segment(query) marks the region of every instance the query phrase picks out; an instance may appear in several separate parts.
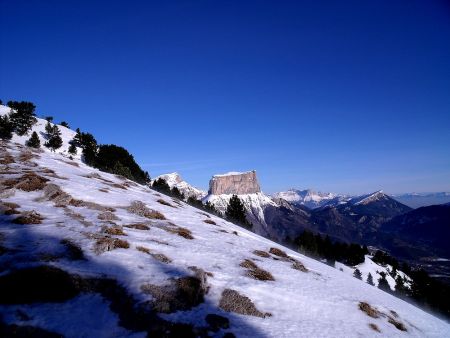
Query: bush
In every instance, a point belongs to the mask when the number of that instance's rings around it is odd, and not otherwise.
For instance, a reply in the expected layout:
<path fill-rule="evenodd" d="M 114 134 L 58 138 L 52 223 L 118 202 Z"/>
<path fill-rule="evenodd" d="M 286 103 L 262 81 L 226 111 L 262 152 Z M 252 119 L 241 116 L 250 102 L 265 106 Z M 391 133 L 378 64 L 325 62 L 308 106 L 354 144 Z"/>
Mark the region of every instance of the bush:
<path fill-rule="evenodd" d="M 128 212 L 135 214 L 139 216 L 151 219 L 154 219 L 165 220 L 165 219 L 164 215 L 157 211 L 152 210 L 146 207 L 146 206 L 143 202 L 139 201 L 133 201 L 129 207 L 127 209 Z"/>
<path fill-rule="evenodd" d="M 230 312 L 234 312 L 239 314 L 248 315 L 264 318 L 271 315 L 268 313 L 264 313 L 258 310 L 250 298 L 240 294 L 236 291 L 231 289 L 225 289 L 222 293 L 221 298 L 219 303 L 219 307 L 225 311 Z"/>
<path fill-rule="evenodd" d="M 46 186 L 46 182 L 50 181 L 48 179 L 38 175 L 33 172 L 30 172 L 25 174 L 18 180 L 18 185 L 17 183 L 16 188 L 27 192 L 41 190 Z"/>
<path fill-rule="evenodd" d="M 360 302 L 359 305 L 359 309 L 364 312 L 370 317 L 375 318 L 379 318 L 380 316 L 380 315 L 379 311 L 374 308 L 373 308 L 366 302 Z"/>
<path fill-rule="evenodd" d="M 287 253 L 277 248 L 272 248 L 274 247 L 270 248 L 269 252 L 274 255 L 277 256 L 284 258 L 288 258 L 289 256 L 286 254 Z"/>
<path fill-rule="evenodd" d="M 267 258 L 271 257 L 270 256 L 269 253 L 266 252 L 261 250 L 254 250 L 253 253 L 254 254 L 260 257 Z"/>

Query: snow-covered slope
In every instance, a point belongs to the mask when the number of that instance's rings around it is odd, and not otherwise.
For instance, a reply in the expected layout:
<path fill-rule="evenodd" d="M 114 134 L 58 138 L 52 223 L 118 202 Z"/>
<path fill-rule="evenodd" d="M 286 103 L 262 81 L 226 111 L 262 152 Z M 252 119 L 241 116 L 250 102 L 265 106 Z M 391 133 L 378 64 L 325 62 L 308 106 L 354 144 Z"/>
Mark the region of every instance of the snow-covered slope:
<path fill-rule="evenodd" d="M 309 189 L 303 190 L 291 189 L 284 192 L 279 192 L 275 194 L 274 193 L 274 197 L 283 199 L 293 204 L 298 205 L 303 205 L 311 209 L 319 208 L 325 205 L 336 205 L 343 202 L 349 200 L 348 196 L 340 195 L 332 193 L 327 193 L 317 192 L 313 190 Z"/>
<path fill-rule="evenodd" d="M 366 337 L 381 335 L 395 337 L 450 337 L 449 324 L 407 303 L 338 270 L 290 250 L 232 224 L 125 179 L 93 169 L 77 161 L 73 162 L 62 154 L 46 152 L 30 152 L 25 147 L 10 143 L 0 143 L 0 197 L 4 214 L 0 216 L 0 272 L 0 314 L 5 325 L 38 327 L 70 337 L 146 337 L 139 320 L 133 316 L 137 307 L 141 318 L 150 306 L 156 313 L 150 323 L 157 321 L 188 323 L 214 337 L 222 337 L 225 332 L 231 332 L 240 337 Z M 4 282 L 17 270 L 40 264 L 54 267 L 76 275 L 75 290 L 82 289 L 57 300 L 31 303 L 15 301 L 15 286 Z M 198 281 L 206 295 L 194 299 L 197 303 L 191 307 L 181 308 L 184 293 L 175 293 L 184 283 Z M 229 319 L 229 329 L 215 317 L 215 325 L 211 325 L 209 313 Z M 19 283 L 37 290 L 46 286 L 30 279 Z M 163 326 L 180 335 L 188 326 Z M 103 278 L 117 281 L 119 286 L 101 287 Z M 374 318 L 367 315 L 366 303 L 376 310 Z M 73 247 L 81 248 L 84 259 L 73 258 L 77 252 Z M 25 287 L 17 297 L 22 300 L 30 294 Z M 130 294 L 126 297 L 120 297 L 121 286 Z M 248 196 L 266 202 L 264 196 Z M 271 248 L 285 251 L 287 257 L 278 251 Z M 271 279 L 259 268 L 271 274 Z M 128 306 L 136 301 L 135 307 Z"/>
<path fill-rule="evenodd" d="M 183 193 L 185 197 L 193 197 L 197 199 L 201 199 L 207 195 L 207 192 L 194 187 L 187 182 L 183 180 L 181 176 L 175 172 L 174 173 L 164 174 L 156 177 L 154 180 L 157 180 L 161 178 L 166 181 L 170 188 L 176 187 Z"/>
<path fill-rule="evenodd" d="M 37 118 L 37 123 L 33 125 L 32 129 L 27 135 L 19 136 L 14 133 L 11 141 L 23 144 L 29 139 L 33 131 L 37 133 L 40 140 L 42 149 L 50 153 L 50 150 L 42 145 L 47 141 L 46 136 L 45 128 L 47 121 L 41 118 Z M 68 154 L 69 143 L 73 138 L 76 134 L 76 132 L 70 129 L 60 125 L 57 125 L 61 133 L 61 137 L 63 141 L 63 145 L 58 149 L 57 148 L 56 153 Z M 5 115 L 10 113 L 11 108 L 0 104 L 0 115 Z M 81 150 L 79 147 L 77 150 L 77 154 L 73 157 L 80 160 L 81 154 Z"/>
<path fill-rule="evenodd" d="M 361 272 L 362 280 L 366 282 L 369 272 L 372 276 L 375 286 L 378 286 L 378 281 L 382 273 L 384 273 L 391 290 L 395 291 L 395 278 L 391 274 L 392 270 L 392 266 L 388 264 L 383 266 L 372 261 L 372 256 L 366 255 L 364 262 L 354 267 L 350 267 L 344 264 L 337 262 L 335 263 L 335 267 L 340 270 L 352 276 L 355 270 L 357 269 Z M 396 271 L 395 277 L 398 275 L 404 280 L 406 281 L 404 285 L 409 288 L 410 288 L 412 282 L 411 278 L 401 271 Z"/>

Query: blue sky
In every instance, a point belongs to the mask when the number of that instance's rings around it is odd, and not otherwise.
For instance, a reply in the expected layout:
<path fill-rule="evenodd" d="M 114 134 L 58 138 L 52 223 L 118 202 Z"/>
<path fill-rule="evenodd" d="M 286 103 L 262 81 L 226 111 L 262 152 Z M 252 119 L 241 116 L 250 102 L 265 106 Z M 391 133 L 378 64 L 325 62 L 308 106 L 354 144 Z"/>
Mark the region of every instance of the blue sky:
<path fill-rule="evenodd" d="M 0 0 L 0 96 L 2 100 L 28 100 L 36 103 L 39 115 L 53 115 L 56 120 L 68 120 L 71 125 L 93 133 L 100 143 L 114 143 L 126 147 L 152 176 L 178 170 L 187 181 L 206 189 L 211 174 L 256 169 L 264 191 L 272 192 L 294 187 L 346 193 L 363 193 L 381 189 L 393 193 L 405 192 L 450 191 L 450 7 L 446 1 L 221 1 L 41 1 Z"/>

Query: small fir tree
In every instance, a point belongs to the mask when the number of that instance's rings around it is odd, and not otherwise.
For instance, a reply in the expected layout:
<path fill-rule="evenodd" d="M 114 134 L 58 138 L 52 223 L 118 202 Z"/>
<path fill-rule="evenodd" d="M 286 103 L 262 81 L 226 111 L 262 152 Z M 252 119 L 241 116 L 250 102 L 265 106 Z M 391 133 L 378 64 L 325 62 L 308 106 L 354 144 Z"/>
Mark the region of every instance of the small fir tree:
<path fill-rule="evenodd" d="M 44 145 L 53 151 L 61 147 L 63 143 L 62 139 L 60 135 L 61 134 L 58 127 L 54 124 L 51 128 L 51 132 L 49 127 L 50 134 L 49 132 L 48 135 L 49 136 L 48 140 Z"/>
<path fill-rule="evenodd" d="M 77 153 L 77 147 L 72 143 L 71 143 L 68 149 L 69 154 L 74 155 L 78 154 Z"/>
<path fill-rule="evenodd" d="M 47 139 L 51 139 L 50 138 L 53 134 L 54 130 L 53 126 L 49 120 L 47 120 L 47 123 L 45 127 L 46 137 Z"/>
<path fill-rule="evenodd" d="M 7 105 L 11 108 L 11 112 L 9 113 L 11 122 L 13 125 L 14 131 L 20 136 L 27 134 L 28 132 L 37 121 L 35 117 L 35 113 L 34 112 L 36 107 L 33 103 L 29 102 L 21 101 L 22 102 L 14 101 L 9 101 Z"/>
<path fill-rule="evenodd" d="M 177 188 L 179 187 L 174 186 L 171 190 L 171 194 L 172 196 L 181 200 L 185 199 L 184 198 L 184 194 Z"/>
<path fill-rule="evenodd" d="M 353 276 L 358 279 L 361 280 L 362 280 L 362 275 L 359 269 L 358 268 L 354 270 Z"/>
<path fill-rule="evenodd" d="M 367 277 L 367 283 L 370 285 L 374 286 L 374 283 L 373 278 L 370 272 L 369 273 Z"/>
<path fill-rule="evenodd" d="M 244 205 L 237 195 L 232 195 L 232 196 L 227 207 L 225 214 L 228 219 L 234 222 L 247 227 L 249 226 L 249 224 L 246 218 L 246 214 Z"/>
<path fill-rule="evenodd" d="M 34 131 L 31 136 L 29 140 L 27 140 L 26 145 L 29 147 L 36 148 L 40 148 L 40 140 L 37 133 Z"/>
<path fill-rule="evenodd" d="M 14 129 L 13 125 L 10 120 L 7 114 L 3 116 L 0 116 L 0 139 L 5 140 L 9 140 L 12 138 L 12 134 Z"/>
<path fill-rule="evenodd" d="M 386 274 L 384 273 L 380 273 L 381 276 L 378 280 L 378 288 L 386 292 L 391 293 L 391 289 L 388 283 L 386 278 Z"/>
<path fill-rule="evenodd" d="M 68 128 L 70 128 L 68 123 L 65 121 L 63 121 L 59 124 L 62 126 Z"/>

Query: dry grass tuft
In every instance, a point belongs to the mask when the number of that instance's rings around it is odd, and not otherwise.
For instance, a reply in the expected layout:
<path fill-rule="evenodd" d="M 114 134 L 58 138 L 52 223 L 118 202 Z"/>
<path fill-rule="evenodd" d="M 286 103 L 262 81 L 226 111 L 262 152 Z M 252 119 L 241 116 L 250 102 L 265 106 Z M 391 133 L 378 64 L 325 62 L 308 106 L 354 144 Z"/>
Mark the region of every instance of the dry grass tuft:
<path fill-rule="evenodd" d="M 208 219 L 204 220 L 203 221 L 203 222 L 208 224 L 217 225 L 217 223 L 212 220 Z"/>
<path fill-rule="evenodd" d="M 132 224 L 124 225 L 124 227 L 125 227 L 141 230 L 150 230 L 150 227 L 147 225 L 143 223 L 136 223 Z"/>
<path fill-rule="evenodd" d="M 48 179 L 38 175 L 33 172 L 29 172 L 29 173 L 24 174 L 18 181 L 16 188 L 27 192 L 41 190 L 44 188 Z"/>
<path fill-rule="evenodd" d="M 253 253 L 254 254 L 260 257 L 267 258 L 271 257 L 270 256 L 267 252 L 260 250 L 254 250 Z"/>
<path fill-rule="evenodd" d="M 145 253 L 150 255 L 150 249 L 147 248 L 142 246 L 137 246 L 136 248 L 137 250 Z"/>
<path fill-rule="evenodd" d="M 105 193 L 109 193 L 109 190 L 106 188 L 99 188 L 98 191 Z"/>
<path fill-rule="evenodd" d="M 168 202 L 162 199 L 158 199 L 157 202 L 163 205 L 175 208 L 177 208 Z"/>
<path fill-rule="evenodd" d="M 58 185 L 52 183 L 45 185 L 44 191 L 44 195 L 48 200 L 53 201 L 56 207 L 65 207 L 70 204 L 73 198 L 68 194 L 62 190 L 61 189 Z"/>
<path fill-rule="evenodd" d="M 28 162 L 32 159 L 35 158 L 39 158 L 39 156 L 35 154 L 34 155 L 31 151 L 25 150 L 27 151 L 23 151 L 19 154 L 18 158 L 20 162 Z"/>
<path fill-rule="evenodd" d="M 127 249 L 131 246 L 129 244 L 127 241 L 116 238 L 106 237 L 102 237 L 98 239 L 97 240 L 94 247 L 94 251 L 96 254 L 100 254 L 104 252 L 113 250 L 118 248 L 122 248 Z"/>
<path fill-rule="evenodd" d="M 248 315 L 264 318 L 267 316 L 271 316 L 271 314 L 262 312 L 258 310 L 250 298 L 240 294 L 236 291 L 231 289 L 225 289 L 222 293 L 221 298 L 219 303 L 219 307 L 225 311 L 230 312 L 234 312 L 239 314 Z"/>
<path fill-rule="evenodd" d="M 116 210 L 115 208 L 102 205 L 98 204 L 94 202 L 85 201 L 76 199 L 72 199 L 69 204 L 70 205 L 76 207 L 84 207 L 89 208 L 89 209 L 103 212 L 107 211 L 111 212 L 115 212 Z"/>
<path fill-rule="evenodd" d="M 124 190 L 127 190 L 127 186 L 124 184 L 113 183 L 109 185 L 111 186 L 111 187 L 120 189 Z"/>
<path fill-rule="evenodd" d="M 17 210 L 15 209 L 20 208 L 20 205 L 10 202 L 0 202 L 0 212 L 6 215 L 20 214 L 21 213 Z"/>
<path fill-rule="evenodd" d="M 15 162 L 14 158 L 8 153 L 6 151 L 4 155 L 0 157 L 0 164 L 6 165 L 10 164 L 15 163 Z"/>
<path fill-rule="evenodd" d="M 374 308 L 373 308 L 366 302 L 360 302 L 359 305 L 359 309 L 364 312 L 370 317 L 375 318 L 379 318 L 380 314 L 379 311 Z"/>
<path fill-rule="evenodd" d="M 254 262 L 248 259 L 245 259 L 244 261 L 239 264 L 239 266 L 249 269 L 257 269 L 258 267 Z"/>
<path fill-rule="evenodd" d="M 237 231 L 233 231 L 232 234 L 236 235 L 237 237 L 238 235 Z"/>
<path fill-rule="evenodd" d="M 293 263 L 291 267 L 296 270 L 298 270 L 304 272 L 308 272 L 309 270 L 299 261 L 292 258 L 291 259 L 291 260 Z"/>
<path fill-rule="evenodd" d="M 127 236 L 128 235 L 124 232 L 122 227 L 117 225 L 112 227 L 107 227 L 103 228 L 103 233 L 105 233 L 111 235 L 123 236 Z"/>
<path fill-rule="evenodd" d="M 97 217 L 99 219 L 105 221 L 114 221 L 119 219 L 113 212 L 109 211 L 103 211 L 105 212 L 101 212 Z"/>
<path fill-rule="evenodd" d="M 203 270 L 199 269 L 195 274 L 195 276 L 188 276 L 179 278 L 171 281 L 169 284 L 161 286 L 150 284 L 141 285 L 142 292 L 152 295 L 151 306 L 156 312 L 165 313 L 172 313 L 178 311 L 186 311 L 204 302 L 204 295 L 208 292 L 209 288 L 207 282 L 207 275 Z"/>
<path fill-rule="evenodd" d="M 176 233 L 180 236 L 187 239 L 194 239 L 190 230 L 186 228 L 181 227 L 177 227 Z"/>
<path fill-rule="evenodd" d="M 21 214 L 22 215 L 18 217 L 13 220 L 13 223 L 25 225 L 26 224 L 41 224 L 43 219 L 43 218 L 40 214 L 35 211 L 28 211 L 30 212 L 25 212 Z"/>
<path fill-rule="evenodd" d="M 397 320 L 392 317 L 389 317 L 388 322 L 396 327 L 398 330 L 403 331 L 407 331 L 407 329 L 403 323 Z"/>
<path fill-rule="evenodd" d="M 371 329 L 377 332 L 381 332 L 377 325 L 373 323 L 370 323 L 369 326 Z"/>
<path fill-rule="evenodd" d="M 166 219 L 164 215 L 158 211 L 152 210 L 146 207 L 146 206 L 143 202 L 139 201 L 133 201 L 129 207 L 127 209 L 128 212 L 135 214 L 139 216 L 151 219 L 155 219 L 164 220 Z"/>
<path fill-rule="evenodd" d="M 270 248 L 269 252 L 274 255 L 280 257 L 284 258 L 288 258 L 289 256 L 286 254 L 287 253 L 277 248 L 272 248 L 274 247 Z"/>

